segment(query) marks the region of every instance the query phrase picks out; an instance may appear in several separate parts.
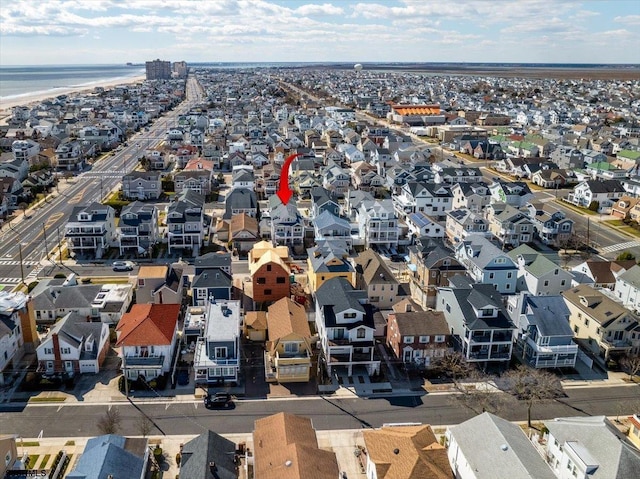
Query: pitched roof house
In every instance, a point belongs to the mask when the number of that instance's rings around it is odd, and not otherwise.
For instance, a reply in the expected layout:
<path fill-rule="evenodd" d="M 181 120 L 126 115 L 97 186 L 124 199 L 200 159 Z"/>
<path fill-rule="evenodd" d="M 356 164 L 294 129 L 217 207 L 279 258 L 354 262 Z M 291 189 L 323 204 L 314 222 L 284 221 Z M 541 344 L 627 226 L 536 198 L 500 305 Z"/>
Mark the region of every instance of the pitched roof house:
<path fill-rule="evenodd" d="M 380 479 L 448 479 L 453 476 L 448 462 L 446 448 L 438 443 L 438 441 L 429 425 L 418 425 L 416 426 L 385 426 L 379 429 L 362 431 L 367 453 L 366 477 Z"/>
<path fill-rule="evenodd" d="M 238 479 L 238 467 L 235 460 L 236 444 L 213 431 L 208 430 L 187 442 L 181 447 L 179 477 L 186 479 L 210 479 L 214 477 L 218 479 Z"/>
<path fill-rule="evenodd" d="M 86 444 L 72 471 L 65 476 L 71 479 L 96 479 L 125 477 L 133 479 L 144 479 L 147 472 L 147 466 L 149 455 L 148 438 L 135 438 L 125 437 L 113 434 L 108 434 L 88 439 Z"/>
<path fill-rule="evenodd" d="M 254 452 L 254 478 L 261 479 L 334 479 L 339 478 L 339 471 L 335 453 L 319 448 L 317 438 L 310 419 L 282 412 L 271 416 L 256 420 L 253 434 Z"/>
<path fill-rule="evenodd" d="M 397 302 L 400 283 L 378 253 L 370 249 L 360 253 L 354 260 L 356 272 L 356 288 L 367 292 L 369 303 L 382 309 L 388 309 Z"/>
<path fill-rule="evenodd" d="M 128 313 L 124 314 L 116 327 L 117 339 L 116 346 L 121 347 L 122 367 L 123 373 L 129 380 L 135 380 L 142 376 L 148 381 L 171 370 L 171 361 L 177 338 L 178 321 L 181 308 L 180 304 L 135 304 Z"/>

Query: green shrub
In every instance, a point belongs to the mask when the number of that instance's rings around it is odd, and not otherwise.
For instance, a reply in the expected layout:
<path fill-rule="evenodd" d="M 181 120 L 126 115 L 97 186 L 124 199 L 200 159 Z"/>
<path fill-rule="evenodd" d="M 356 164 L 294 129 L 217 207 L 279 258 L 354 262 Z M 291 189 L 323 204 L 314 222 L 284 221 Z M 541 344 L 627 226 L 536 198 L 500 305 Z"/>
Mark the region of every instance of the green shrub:
<path fill-rule="evenodd" d="M 588 209 L 591 211 L 597 212 L 599 208 L 599 202 L 597 201 L 593 201 L 589 204 Z"/>
<path fill-rule="evenodd" d="M 65 279 L 66 277 L 67 276 L 63 273 L 58 273 L 54 275 L 54 279 Z"/>
<path fill-rule="evenodd" d="M 37 281 L 35 281 L 28 284 L 28 292 L 31 292 L 37 286 L 39 282 Z"/>

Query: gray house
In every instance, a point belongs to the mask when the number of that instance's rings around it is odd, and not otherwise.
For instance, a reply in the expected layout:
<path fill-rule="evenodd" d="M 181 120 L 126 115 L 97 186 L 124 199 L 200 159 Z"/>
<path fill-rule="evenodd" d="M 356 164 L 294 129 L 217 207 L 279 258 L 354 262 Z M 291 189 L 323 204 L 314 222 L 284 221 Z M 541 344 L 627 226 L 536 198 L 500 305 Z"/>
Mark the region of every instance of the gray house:
<path fill-rule="evenodd" d="M 123 176 L 122 183 L 122 192 L 125 199 L 148 200 L 157 200 L 162 193 L 162 185 L 159 171 L 133 171 Z"/>
<path fill-rule="evenodd" d="M 208 431 L 185 443 L 181 451 L 179 477 L 185 479 L 238 479 L 238 465 L 236 461 L 236 444 L 212 431 Z"/>

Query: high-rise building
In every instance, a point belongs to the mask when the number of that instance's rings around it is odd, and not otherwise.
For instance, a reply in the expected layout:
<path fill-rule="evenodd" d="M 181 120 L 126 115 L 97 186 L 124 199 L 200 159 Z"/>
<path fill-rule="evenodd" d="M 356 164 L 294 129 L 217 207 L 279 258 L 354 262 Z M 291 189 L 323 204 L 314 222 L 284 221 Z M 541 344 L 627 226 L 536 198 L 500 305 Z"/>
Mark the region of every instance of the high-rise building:
<path fill-rule="evenodd" d="M 187 74 L 187 65 L 185 61 L 177 61 L 179 62 L 174 62 L 173 67 L 173 71 L 177 77 L 178 78 L 186 78 Z"/>
<path fill-rule="evenodd" d="M 171 61 L 163 61 L 159 59 L 154 60 L 146 62 L 146 80 L 158 80 L 171 79 Z"/>

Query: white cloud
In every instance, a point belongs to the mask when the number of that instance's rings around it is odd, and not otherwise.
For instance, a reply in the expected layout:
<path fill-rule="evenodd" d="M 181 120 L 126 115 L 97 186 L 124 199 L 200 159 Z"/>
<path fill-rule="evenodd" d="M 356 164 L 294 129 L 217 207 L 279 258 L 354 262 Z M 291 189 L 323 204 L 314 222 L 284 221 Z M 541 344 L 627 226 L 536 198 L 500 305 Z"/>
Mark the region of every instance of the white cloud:
<path fill-rule="evenodd" d="M 613 20 L 614 22 L 621 23 L 629 25 L 640 25 L 640 15 L 629 15 L 625 16 L 616 16 Z"/>
<path fill-rule="evenodd" d="M 306 16 L 333 15 L 344 15 L 344 9 L 340 7 L 325 3 L 325 4 L 316 5 L 310 4 L 304 5 L 294 10 L 297 15 Z"/>

